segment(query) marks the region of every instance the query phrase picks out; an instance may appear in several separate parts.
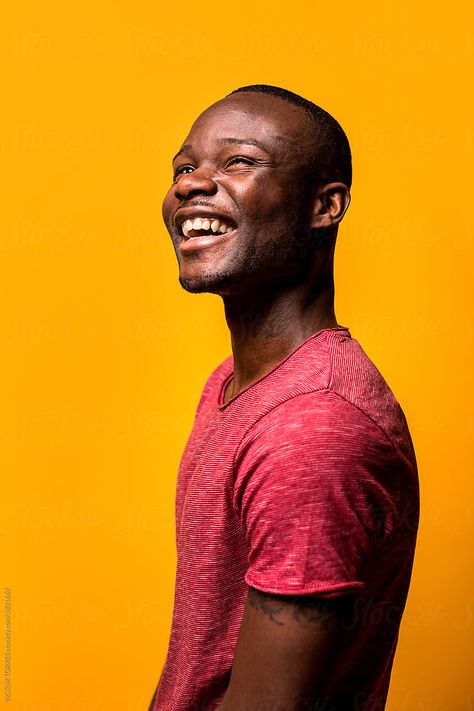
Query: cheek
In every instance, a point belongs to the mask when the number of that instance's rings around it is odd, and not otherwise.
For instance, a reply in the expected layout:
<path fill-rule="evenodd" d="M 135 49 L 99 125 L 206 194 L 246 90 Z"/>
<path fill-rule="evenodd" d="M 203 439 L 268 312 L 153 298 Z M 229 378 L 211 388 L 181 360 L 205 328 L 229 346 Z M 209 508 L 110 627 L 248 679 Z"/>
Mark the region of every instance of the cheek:
<path fill-rule="evenodd" d="M 255 218 L 260 222 L 265 221 L 274 222 L 280 219 L 294 218 L 295 212 L 299 211 L 301 204 L 300 188 L 294 175 L 279 175 L 277 179 L 271 180 L 268 175 L 256 175 L 249 179 L 235 182 L 232 187 L 235 199 L 241 206 L 245 215 L 249 218 Z"/>
<path fill-rule="evenodd" d="M 166 194 L 163 200 L 162 207 L 162 215 L 165 222 L 168 222 L 171 214 L 173 204 L 175 201 L 173 194 L 173 188 L 170 188 Z"/>
<path fill-rule="evenodd" d="M 244 204 L 244 215 L 247 220 L 255 225 L 261 230 L 268 231 L 284 231 L 296 222 L 298 218 L 299 210 L 291 196 L 285 194 L 281 195 L 277 193 L 262 189 Z"/>
<path fill-rule="evenodd" d="M 252 176 L 233 181 L 232 185 L 228 187 L 228 191 L 245 221 L 254 222 L 263 222 L 269 220 L 279 212 L 280 206 L 284 201 L 284 197 L 282 192 L 279 187 L 263 176 Z"/>

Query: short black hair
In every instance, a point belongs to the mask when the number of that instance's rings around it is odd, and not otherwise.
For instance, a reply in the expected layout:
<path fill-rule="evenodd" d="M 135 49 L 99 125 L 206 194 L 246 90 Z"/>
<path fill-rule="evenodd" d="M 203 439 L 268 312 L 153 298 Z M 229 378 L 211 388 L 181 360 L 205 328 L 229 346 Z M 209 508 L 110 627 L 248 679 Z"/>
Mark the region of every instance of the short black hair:
<path fill-rule="evenodd" d="M 326 181 L 341 181 L 350 188 L 352 180 L 352 165 L 350 145 L 346 135 L 339 123 L 326 111 L 314 103 L 295 93 L 280 87 L 262 84 L 255 84 L 241 87 L 233 91 L 229 95 L 247 92 L 253 92 L 271 95 L 280 98 L 301 108 L 312 120 L 315 131 L 313 136 L 314 154 L 313 159 L 320 178 Z"/>

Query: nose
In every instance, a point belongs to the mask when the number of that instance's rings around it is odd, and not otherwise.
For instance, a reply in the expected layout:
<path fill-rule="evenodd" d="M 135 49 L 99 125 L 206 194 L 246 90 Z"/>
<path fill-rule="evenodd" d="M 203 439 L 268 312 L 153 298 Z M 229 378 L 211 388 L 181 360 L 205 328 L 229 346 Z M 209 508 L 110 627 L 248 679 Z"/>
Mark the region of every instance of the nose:
<path fill-rule="evenodd" d="M 217 191 L 217 185 L 215 181 L 212 177 L 211 169 L 201 166 L 190 173 L 184 173 L 178 180 L 174 189 L 175 197 L 180 200 L 188 199 L 200 194 L 211 195 Z"/>

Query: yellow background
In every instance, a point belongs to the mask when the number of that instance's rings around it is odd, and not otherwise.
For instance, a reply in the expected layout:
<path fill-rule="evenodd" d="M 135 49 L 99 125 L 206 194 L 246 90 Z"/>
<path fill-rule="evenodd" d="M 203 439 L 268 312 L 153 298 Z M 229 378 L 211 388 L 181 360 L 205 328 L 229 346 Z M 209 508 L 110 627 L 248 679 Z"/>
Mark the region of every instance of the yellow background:
<path fill-rule="evenodd" d="M 145 711 L 160 675 L 168 643 L 174 586 L 174 496 L 176 472 L 203 382 L 212 369 L 231 351 L 219 297 L 184 293 L 177 282 L 177 262 L 161 220 L 161 200 L 171 176 L 170 161 L 197 113 L 227 92 L 246 83 L 273 83 L 303 94 L 333 113 L 347 131 L 354 153 L 353 202 L 340 230 L 336 259 L 337 314 L 382 371 L 405 410 L 417 451 L 422 495 L 422 518 L 412 584 L 393 672 L 388 711 L 460 711 L 474 708 L 470 671 L 473 623 L 471 544 L 473 524 L 471 390 L 468 385 L 473 341 L 470 294 L 473 247 L 471 178 L 473 139 L 470 114 L 473 43 L 467 3 L 353 3 L 217 3 L 160 4 L 156 2 L 18 3 L 15 14 L 1 24 L 0 67 L 4 75 L 0 141 L 2 168 L 1 250 L 1 406 L 0 410 L 2 583 L 11 590 L 11 709 L 28 711 Z"/>

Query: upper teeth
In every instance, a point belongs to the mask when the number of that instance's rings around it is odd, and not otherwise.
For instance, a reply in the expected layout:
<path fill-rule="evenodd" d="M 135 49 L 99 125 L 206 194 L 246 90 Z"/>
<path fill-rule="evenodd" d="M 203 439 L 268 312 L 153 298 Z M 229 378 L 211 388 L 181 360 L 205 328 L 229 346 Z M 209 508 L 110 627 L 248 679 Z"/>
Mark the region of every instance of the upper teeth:
<path fill-rule="evenodd" d="M 217 218 L 199 217 L 188 219 L 182 224 L 182 232 L 186 238 L 191 230 L 211 230 L 215 233 L 223 233 L 232 231 L 234 228 L 223 220 Z"/>

